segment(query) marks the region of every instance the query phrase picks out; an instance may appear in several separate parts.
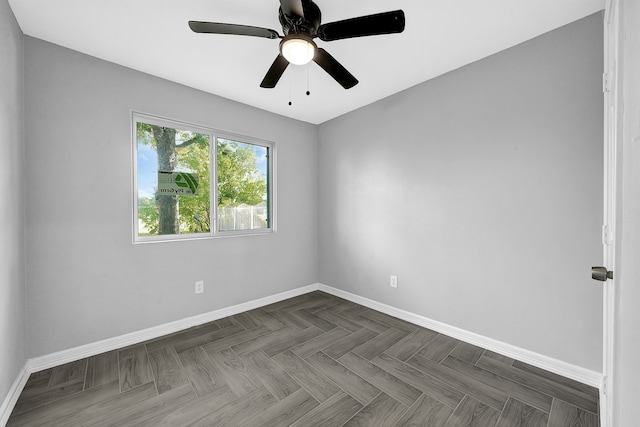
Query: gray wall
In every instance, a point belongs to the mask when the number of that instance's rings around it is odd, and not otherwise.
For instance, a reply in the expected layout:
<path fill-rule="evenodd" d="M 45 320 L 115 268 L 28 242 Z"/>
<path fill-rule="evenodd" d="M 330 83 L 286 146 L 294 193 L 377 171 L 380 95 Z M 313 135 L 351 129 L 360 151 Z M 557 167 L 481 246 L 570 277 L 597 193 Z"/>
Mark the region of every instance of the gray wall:
<path fill-rule="evenodd" d="M 26 341 L 25 260 L 24 256 L 25 246 L 24 178 L 25 159 L 24 154 L 24 113 L 23 72 L 24 68 L 23 53 L 23 35 L 6 0 L 0 0 L 0 173 L 0 193 L 2 197 L 0 204 L 0 224 L 2 224 L 2 237 L 0 237 L 0 404 L 26 361 Z"/>
<path fill-rule="evenodd" d="M 614 397 L 614 426 L 633 426 L 638 424 L 638 415 L 637 408 L 640 401 L 640 343 L 639 335 L 640 317 L 640 141 L 640 52 L 640 3 L 635 0 L 621 0 L 622 27 L 619 36 L 622 44 L 620 78 L 618 129 L 620 138 L 618 147 L 620 154 L 618 161 L 619 172 L 618 191 L 618 237 L 615 269 L 617 293 L 616 307 L 617 313 L 615 342 Z"/>
<path fill-rule="evenodd" d="M 603 114 L 601 83 L 603 48 L 601 12 L 321 125 L 319 155 L 319 232 L 320 282 L 498 340 L 597 371 L 601 371 L 602 325 L 601 287 L 590 279 L 590 266 L 601 263 L 600 229 L 602 218 L 602 154 Z M 389 274 L 398 275 L 399 289 L 389 288 Z"/>
<path fill-rule="evenodd" d="M 282 117 L 125 68 L 25 36 L 27 151 L 27 223 L 28 317 L 29 357 L 38 356 L 222 308 L 318 282 L 317 235 L 317 127 Z M 138 245 L 132 245 L 132 176 L 130 110 L 153 114 L 277 142 L 277 234 Z M 194 295 L 195 280 L 205 280 L 205 293 Z"/>

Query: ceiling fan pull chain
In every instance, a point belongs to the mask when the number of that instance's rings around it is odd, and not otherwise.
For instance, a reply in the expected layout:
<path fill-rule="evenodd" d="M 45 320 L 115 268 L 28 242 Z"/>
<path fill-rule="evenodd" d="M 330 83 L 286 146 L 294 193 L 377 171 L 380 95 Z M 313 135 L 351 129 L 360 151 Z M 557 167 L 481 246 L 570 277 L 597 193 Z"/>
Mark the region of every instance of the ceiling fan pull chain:
<path fill-rule="evenodd" d="M 307 76 L 307 88 L 306 95 L 308 96 L 310 95 L 309 84 L 309 65 L 306 66 Z"/>

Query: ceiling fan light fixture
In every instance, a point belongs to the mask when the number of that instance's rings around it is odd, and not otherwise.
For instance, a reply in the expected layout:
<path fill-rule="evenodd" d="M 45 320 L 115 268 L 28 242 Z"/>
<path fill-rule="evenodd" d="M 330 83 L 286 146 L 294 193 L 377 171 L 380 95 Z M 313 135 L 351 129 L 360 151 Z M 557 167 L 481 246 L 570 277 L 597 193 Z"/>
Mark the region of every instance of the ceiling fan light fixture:
<path fill-rule="evenodd" d="M 290 34 L 283 39 L 280 47 L 281 53 L 288 62 L 295 65 L 304 65 L 311 61 L 315 55 L 317 47 L 311 38 L 305 36 L 300 34 Z"/>

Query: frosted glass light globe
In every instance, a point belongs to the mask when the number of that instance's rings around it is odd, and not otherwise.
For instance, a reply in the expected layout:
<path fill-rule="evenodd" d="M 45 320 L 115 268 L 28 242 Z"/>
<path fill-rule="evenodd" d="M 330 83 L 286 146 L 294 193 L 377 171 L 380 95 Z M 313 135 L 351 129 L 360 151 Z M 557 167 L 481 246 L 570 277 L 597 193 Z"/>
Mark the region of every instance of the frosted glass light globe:
<path fill-rule="evenodd" d="M 315 55 L 316 45 L 310 40 L 306 40 L 302 38 L 296 38 L 295 37 L 284 40 L 281 46 L 281 53 L 289 63 L 297 65 L 303 65 L 311 61 Z"/>

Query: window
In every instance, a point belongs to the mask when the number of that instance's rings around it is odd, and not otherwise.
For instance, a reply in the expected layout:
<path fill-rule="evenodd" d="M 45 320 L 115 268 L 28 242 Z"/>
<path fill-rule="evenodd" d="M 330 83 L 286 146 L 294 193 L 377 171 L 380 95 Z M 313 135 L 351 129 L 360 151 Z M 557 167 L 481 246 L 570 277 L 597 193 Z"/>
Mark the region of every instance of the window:
<path fill-rule="evenodd" d="M 134 242 L 162 241 L 214 237 L 228 235 L 263 233 L 273 231 L 272 187 L 273 143 L 223 133 L 219 131 L 140 114 L 133 114 L 134 177 Z"/>

